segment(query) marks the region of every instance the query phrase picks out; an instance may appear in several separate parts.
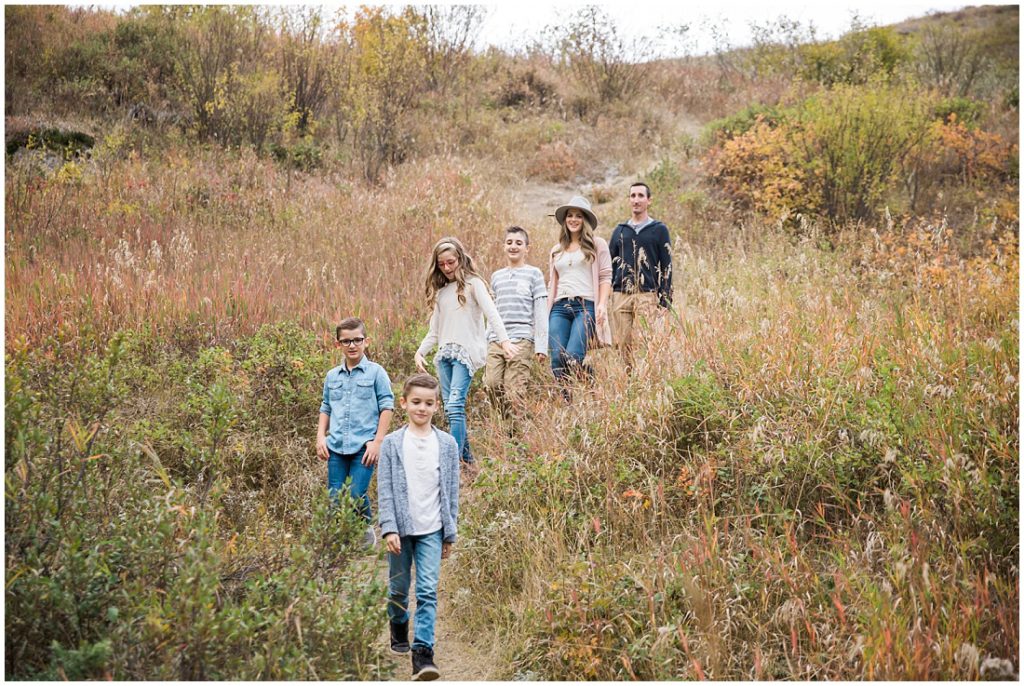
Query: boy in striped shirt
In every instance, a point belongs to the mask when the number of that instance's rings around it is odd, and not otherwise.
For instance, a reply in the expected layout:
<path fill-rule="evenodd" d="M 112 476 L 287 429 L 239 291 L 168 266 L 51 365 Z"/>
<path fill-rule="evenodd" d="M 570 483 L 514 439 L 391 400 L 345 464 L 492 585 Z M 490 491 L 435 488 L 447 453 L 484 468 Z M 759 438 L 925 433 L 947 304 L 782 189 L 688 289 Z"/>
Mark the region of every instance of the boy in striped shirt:
<path fill-rule="evenodd" d="M 542 271 L 526 263 L 529 246 L 529 238 L 526 230 L 518 226 L 509 226 L 505 232 L 504 248 L 507 258 L 507 266 L 494 272 L 490 281 L 499 315 L 511 341 L 520 348 L 516 357 L 507 360 L 494 332 L 488 331 L 488 352 L 485 369 L 484 384 L 495 406 L 507 419 L 513 412 L 520 413 L 535 360 L 542 363 L 547 355 L 548 340 L 547 292 Z"/>

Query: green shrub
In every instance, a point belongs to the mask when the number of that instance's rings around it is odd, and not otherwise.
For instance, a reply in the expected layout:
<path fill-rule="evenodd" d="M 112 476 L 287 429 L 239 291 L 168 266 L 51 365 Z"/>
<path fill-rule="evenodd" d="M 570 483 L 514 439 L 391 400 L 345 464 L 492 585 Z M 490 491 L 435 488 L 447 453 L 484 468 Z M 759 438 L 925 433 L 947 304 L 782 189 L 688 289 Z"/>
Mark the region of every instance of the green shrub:
<path fill-rule="evenodd" d="M 881 85 L 866 88 L 838 87 L 831 92 L 812 97 L 804 102 L 797 117 L 802 132 L 795 137 L 800 163 L 813 171 L 814 184 L 820 192 L 823 213 L 835 222 L 872 217 L 882 210 L 881 201 L 916 148 L 923 144 L 928 134 L 925 100 L 909 96 L 902 89 Z"/>
<path fill-rule="evenodd" d="M 85 644 L 76 649 L 66 649 L 55 641 L 51 646 L 52 662 L 48 670 L 39 675 L 40 680 L 76 680 L 99 679 L 109 675 L 106 669 L 112 650 L 111 641 L 107 639 L 94 644 Z"/>
<path fill-rule="evenodd" d="M 899 67 L 908 62 L 911 54 L 904 39 L 889 27 L 873 27 L 847 33 L 840 40 L 826 43 L 814 43 L 803 45 L 798 48 L 800 66 L 797 73 L 801 78 L 830 87 L 841 84 L 862 85 L 881 77 L 887 79 L 895 75 Z"/>
<path fill-rule="evenodd" d="M 683 450 L 696 446 L 709 447 L 720 439 L 727 423 L 728 409 L 728 396 L 718 381 L 704 363 L 697 363 L 692 374 L 669 381 L 673 396 L 672 417 L 672 425 L 678 447 Z"/>
<path fill-rule="evenodd" d="M 683 179 L 681 169 L 670 159 L 666 158 L 661 160 L 658 164 L 646 177 L 646 181 L 651 188 L 652 196 L 660 199 L 674 196 L 679 189 Z"/>
<path fill-rule="evenodd" d="M 240 357 L 218 347 L 200 348 L 194 356 L 163 345 L 145 332 L 117 335 L 98 352 L 50 354 L 22 349 L 6 356 L 6 572 L 7 674 L 13 678 L 218 679 L 377 679 L 387 677 L 392 667 L 373 644 L 386 622 L 379 558 L 366 559 L 360 542 L 366 525 L 350 508 L 333 509 L 314 472 L 320 465 L 308 450 L 298 462 L 289 437 L 277 437 L 269 422 L 280 414 L 299 422 L 291 408 L 319 404 L 322 356 L 309 334 L 293 326 L 280 324 L 239 343 Z M 245 478 L 254 460 L 245 443 L 271 444 L 263 471 L 274 461 L 279 478 L 261 489 Z"/>
<path fill-rule="evenodd" d="M 6 151 L 8 155 L 12 155 L 20 149 L 25 148 L 32 150 L 40 149 L 63 153 L 66 160 L 75 157 L 91 149 L 95 144 L 95 138 L 83 132 L 75 131 L 68 131 L 52 128 L 33 131 L 20 131 L 9 137 L 6 142 Z"/>
<path fill-rule="evenodd" d="M 952 97 L 941 100 L 933 107 L 932 112 L 935 118 L 943 122 L 956 121 L 971 129 L 977 128 L 980 121 L 986 110 L 985 103 L 965 97 Z"/>
<path fill-rule="evenodd" d="M 701 141 L 704 146 L 719 144 L 727 140 L 741 136 L 749 131 L 757 124 L 761 123 L 773 128 L 785 122 L 787 115 L 786 110 L 777 106 L 772 106 L 760 104 L 753 104 L 728 117 L 722 118 L 711 122 L 704 127 L 701 136 Z"/>
<path fill-rule="evenodd" d="M 323 164 L 323 150 L 309 137 L 305 137 L 292 145 L 288 146 L 277 143 L 271 144 L 270 151 L 277 161 L 292 168 L 307 172 L 321 168 Z"/>

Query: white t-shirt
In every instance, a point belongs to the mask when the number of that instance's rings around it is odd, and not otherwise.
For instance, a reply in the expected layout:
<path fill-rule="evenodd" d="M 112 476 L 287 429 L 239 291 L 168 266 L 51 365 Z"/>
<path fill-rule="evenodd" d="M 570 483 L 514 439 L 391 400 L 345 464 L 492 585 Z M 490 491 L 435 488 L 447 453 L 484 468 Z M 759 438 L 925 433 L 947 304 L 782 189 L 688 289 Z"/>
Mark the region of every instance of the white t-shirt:
<path fill-rule="evenodd" d="M 595 300 L 595 290 L 591 263 L 586 260 L 582 250 L 570 252 L 564 250 L 555 258 L 554 267 L 558 274 L 558 299 L 566 298 L 581 297 L 591 300 Z"/>
<path fill-rule="evenodd" d="M 440 494 L 439 444 L 435 433 L 431 430 L 430 435 L 422 438 L 416 436 L 408 428 L 403 435 L 403 463 L 408 495 L 410 517 L 413 525 L 412 535 L 422 535 L 434 532 L 442 528 Z"/>

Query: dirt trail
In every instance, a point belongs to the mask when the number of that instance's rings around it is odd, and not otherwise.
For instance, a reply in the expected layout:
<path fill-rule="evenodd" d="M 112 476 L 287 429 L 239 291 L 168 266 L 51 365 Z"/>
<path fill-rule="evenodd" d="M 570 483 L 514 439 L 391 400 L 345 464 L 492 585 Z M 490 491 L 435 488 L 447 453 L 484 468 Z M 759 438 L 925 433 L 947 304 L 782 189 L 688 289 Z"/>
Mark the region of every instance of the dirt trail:
<path fill-rule="evenodd" d="M 598 231 L 606 236 L 617 223 L 628 218 L 629 209 L 626 200 L 628 184 L 640 178 L 659 164 L 660 158 L 657 155 L 639 160 L 629 166 L 635 168 L 624 170 L 615 165 L 606 165 L 602 173 L 585 181 L 558 183 L 527 179 L 517 186 L 509 188 L 512 211 L 510 223 L 518 223 L 530 231 L 539 230 L 545 242 L 557 240 L 557 226 L 553 218 L 555 209 L 574 195 L 581 193 L 589 199 L 601 223 Z M 703 123 L 688 113 L 678 111 L 673 118 L 672 126 L 677 134 L 685 134 L 696 140 L 701 134 Z M 685 179 L 689 180 L 696 175 L 697 171 L 692 164 L 681 164 L 680 169 Z"/>
<path fill-rule="evenodd" d="M 441 679 L 445 681 L 483 681 L 500 679 L 503 675 L 500 670 L 498 644 L 493 635 L 479 635 L 474 639 L 466 639 L 458 629 L 458 619 L 452 616 L 450 598 L 457 590 L 451 576 L 446 574 L 447 561 L 442 566 L 438 602 L 438 613 L 435 626 L 435 661 L 441 673 Z M 411 673 L 411 657 L 391 656 L 396 665 L 393 681 L 408 681 Z M 473 499 L 473 488 L 471 480 L 464 478 L 460 486 L 461 508 L 470 507 Z M 389 634 L 387 628 L 378 640 L 382 653 L 389 654 Z M 387 579 L 386 563 L 381 565 L 381 580 L 386 583 Z M 410 612 L 415 612 L 415 602 L 411 597 Z M 409 595 L 414 596 L 414 584 Z M 457 546 L 452 555 L 458 555 Z"/>
<path fill-rule="evenodd" d="M 581 193 L 591 201 L 593 209 L 601 222 L 597 233 L 607 235 L 618 222 L 627 218 L 628 208 L 625 201 L 627 185 L 634 179 L 635 174 L 621 174 L 617 168 L 606 169 L 603 178 L 581 183 L 556 183 L 532 180 L 528 180 L 509 190 L 512 213 L 509 223 L 517 223 L 527 229 L 540 245 L 544 245 L 545 255 L 547 246 L 557 240 L 558 228 L 553 216 L 555 210 L 573 196 Z M 619 194 L 614 195 L 603 202 L 601 196 L 605 193 L 594 193 L 595 188 L 622 190 Z M 533 253 L 533 262 L 538 264 L 545 261 Z"/>

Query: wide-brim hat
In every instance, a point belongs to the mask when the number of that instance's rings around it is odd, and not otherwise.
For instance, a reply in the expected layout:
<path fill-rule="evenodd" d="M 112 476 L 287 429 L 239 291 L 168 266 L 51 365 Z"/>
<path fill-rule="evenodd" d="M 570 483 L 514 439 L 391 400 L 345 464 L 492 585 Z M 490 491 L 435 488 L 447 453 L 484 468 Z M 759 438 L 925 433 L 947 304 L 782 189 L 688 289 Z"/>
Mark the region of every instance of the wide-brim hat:
<path fill-rule="evenodd" d="M 572 197 L 568 203 L 557 208 L 555 212 L 556 221 L 563 226 L 568 209 L 577 209 L 581 211 L 588 220 L 592 229 L 596 229 L 598 225 L 598 220 L 591 208 L 590 202 L 582 196 L 578 195 Z"/>

